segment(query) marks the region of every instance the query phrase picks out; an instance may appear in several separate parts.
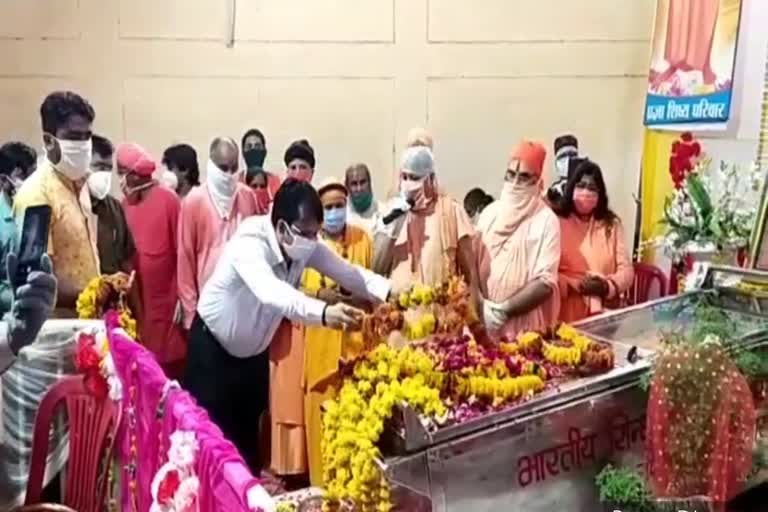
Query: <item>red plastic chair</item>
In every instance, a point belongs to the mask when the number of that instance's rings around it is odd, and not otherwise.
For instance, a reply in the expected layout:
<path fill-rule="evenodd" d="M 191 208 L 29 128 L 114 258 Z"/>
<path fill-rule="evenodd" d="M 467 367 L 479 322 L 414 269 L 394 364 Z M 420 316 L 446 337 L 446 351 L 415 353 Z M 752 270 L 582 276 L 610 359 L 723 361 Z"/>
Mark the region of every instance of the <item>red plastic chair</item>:
<path fill-rule="evenodd" d="M 658 283 L 658 297 L 666 297 L 668 281 L 663 271 L 656 266 L 642 263 L 635 263 L 634 268 L 635 276 L 629 299 L 629 305 L 641 304 L 650 300 L 650 296 L 654 283 Z"/>
<path fill-rule="evenodd" d="M 120 420 L 120 407 L 110 399 L 98 399 L 86 390 L 83 376 L 72 376 L 64 378 L 52 386 L 43 397 L 36 415 L 29 476 L 26 494 L 25 505 L 40 504 L 43 487 L 44 474 L 49 447 L 49 433 L 58 406 L 64 401 L 69 429 L 69 456 L 66 467 L 66 479 L 62 503 L 80 512 L 100 512 L 106 509 L 109 466 L 112 460 L 113 447 Z"/>

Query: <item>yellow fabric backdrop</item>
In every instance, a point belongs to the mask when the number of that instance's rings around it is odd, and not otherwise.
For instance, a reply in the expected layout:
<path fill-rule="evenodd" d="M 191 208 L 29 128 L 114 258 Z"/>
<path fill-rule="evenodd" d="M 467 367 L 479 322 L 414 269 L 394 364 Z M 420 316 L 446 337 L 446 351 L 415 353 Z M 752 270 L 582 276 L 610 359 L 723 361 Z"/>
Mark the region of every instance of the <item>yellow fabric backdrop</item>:
<path fill-rule="evenodd" d="M 672 180 L 669 176 L 669 162 L 672 144 L 680 135 L 676 132 L 658 131 L 645 129 L 642 162 L 642 192 L 641 241 L 645 241 L 662 234 L 665 227 L 661 225 L 665 199 L 673 190 Z M 655 257 L 654 250 L 648 250 L 643 255 L 642 260 L 653 264 Z"/>

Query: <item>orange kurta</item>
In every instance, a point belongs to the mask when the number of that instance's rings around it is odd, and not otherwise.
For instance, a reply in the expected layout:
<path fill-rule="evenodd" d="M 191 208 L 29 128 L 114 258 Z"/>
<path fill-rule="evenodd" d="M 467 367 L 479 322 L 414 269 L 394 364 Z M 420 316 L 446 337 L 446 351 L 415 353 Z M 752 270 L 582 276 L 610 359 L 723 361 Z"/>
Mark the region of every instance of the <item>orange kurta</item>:
<path fill-rule="evenodd" d="M 334 377 L 338 369 L 338 363 L 351 348 L 361 345 L 360 334 L 345 334 L 340 331 L 319 327 L 306 327 L 284 321 L 270 346 L 270 368 L 271 468 L 277 475 L 292 475 L 303 474 L 311 470 L 313 482 L 321 481 L 322 471 L 320 447 L 320 407 L 324 400 L 335 397 L 336 383 Z M 372 242 L 363 229 L 348 225 L 343 244 L 328 240 L 324 241 L 335 253 L 346 257 L 347 261 L 369 269 L 372 262 Z M 331 279 L 324 279 L 315 269 L 306 269 L 302 278 L 302 288 L 312 295 L 322 287 L 333 286 Z"/>
<path fill-rule="evenodd" d="M 598 298 L 582 296 L 579 292 L 579 284 L 586 276 L 596 275 L 609 281 L 608 301 L 615 300 L 632 286 L 634 275 L 633 267 L 625 243 L 623 226 L 619 220 L 609 225 L 604 222 L 592 220 L 583 220 L 576 215 L 560 219 L 561 245 L 562 250 L 559 271 L 560 291 L 562 300 L 560 318 L 563 322 L 574 322 L 602 311 L 604 307 L 603 301 Z"/>
<path fill-rule="evenodd" d="M 555 324 L 558 318 L 560 299 L 558 288 L 558 267 L 561 253 L 560 240 L 560 229 L 558 219 L 537 195 L 531 198 L 531 205 L 519 221 L 510 226 L 513 216 L 519 213 L 512 211 L 500 200 L 493 203 L 484 210 L 478 222 L 474 251 L 478 269 L 481 295 L 493 302 L 500 303 L 507 301 L 530 282 L 538 279 L 552 287 L 553 293 L 551 298 L 528 313 L 508 319 L 499 333 L 513 340 L 521 332 L 531 330 L 543 330 Z"/>
<path fill-rule="evenodd" d="M 439 195 L 436 201 L 423 210 L 409 212 L 408 217 L 393 247 L 393 261 L 390 276 L 394 289 L 402 289 L 415 282 L 431 285 L 439 284 L 458 272 L 458 242 L 465 237 L 472 236 L 474 232 L 471 222 L 463 208 L 448 196 Z"/>

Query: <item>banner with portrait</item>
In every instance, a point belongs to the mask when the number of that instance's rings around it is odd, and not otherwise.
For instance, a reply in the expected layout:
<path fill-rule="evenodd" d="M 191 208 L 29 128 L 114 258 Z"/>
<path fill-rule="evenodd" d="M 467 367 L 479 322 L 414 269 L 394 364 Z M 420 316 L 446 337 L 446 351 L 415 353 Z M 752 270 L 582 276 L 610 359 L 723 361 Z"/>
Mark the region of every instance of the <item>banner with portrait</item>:
<path fill-rule="evenodd" d="M 742 0 L 658 0 L 652 44 L 652 50 L 644 121 L 646 126 L 673 128 L 669 125 L 723 123 L 729 119 L 732 99 L 734 69 L 742 4 Z"/>

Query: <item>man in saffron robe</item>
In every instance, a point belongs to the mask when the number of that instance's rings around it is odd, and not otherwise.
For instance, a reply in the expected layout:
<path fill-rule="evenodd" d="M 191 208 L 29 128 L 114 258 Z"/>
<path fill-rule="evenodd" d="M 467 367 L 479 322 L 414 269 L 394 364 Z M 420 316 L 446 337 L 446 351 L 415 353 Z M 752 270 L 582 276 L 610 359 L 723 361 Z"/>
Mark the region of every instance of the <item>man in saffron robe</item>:
<path fill-rule="evenodd" d="M 499 200 L 484 209 L 478 221 L 475 250 L 480 291 L 483 298 L 483 317 L 487 328 L 513 340 L 521 331 L 540 330 L 553 326 L 557 319 L 559 309 L 558 278 L 558 267 L 560 259 L 560 236 L 559 221 L 541 197 L 541 179 L 546 152 L 542 145 L 534 142 L 523 141 L 514 148 L 510 155 Z"/>
<path fill-rule="evenodd" d="M 205 184 L 192 190 L 182 202 L 179 220 L 178 279 L 178 290 L 183 312 L 183 323 L 185 330 L 189 330 L 193 321 L 201 291 L 214 269 L 225 244 L 232 236 L 243 219 L 255 214 L 267 214 L 267 208 L 257 208 L 255 195 L 239 180 L 238 147 L 234 140 L 227 138 L 216 138 L 211 145 L 205 180 Z"/>
<path fill-rule="evenodd" d="M 476 286 L 476 275 L 472 247 L 473 227 L 463 207 L 450 197 L 439 191 L 431 149 L 425 146 L 413 146 L 404 152 L 400 169 L 399 187 L 401 195 L 391 201 L 375 230 L 374 240 L 375 244 L 373 268 L 376 273 L 390 277 L 396 290 L 404 289 L 415 283 L 436 285 L 459 273 L 472 286 Z M 403 212 L 401 216 L 388 224 L 384 220 L 397 210 Z"/>
<path fill-rule="evenodd" d="M 135 267 L 140 282 L 143 316 L 140 320 L 140 342 L 153 352 L 169 377 L 178 378 L 183 371 L 187 347 L 180 327 L 175 319 L 178 299 L 177 286 L 177 231 L 180 208 L 180 201 L 176 194 L 153 179 L 152 175 L 156 168 L 156 163 L 148 152 L 136 144 L 121 144 L 116 151 L 116 159 L 121 187 L 124 195 L 123 206 L 129 227 L 133 235 L 136 247 Z"/>

